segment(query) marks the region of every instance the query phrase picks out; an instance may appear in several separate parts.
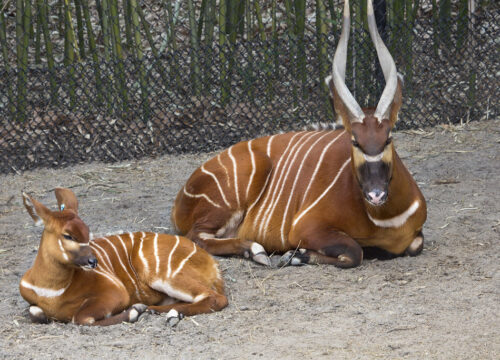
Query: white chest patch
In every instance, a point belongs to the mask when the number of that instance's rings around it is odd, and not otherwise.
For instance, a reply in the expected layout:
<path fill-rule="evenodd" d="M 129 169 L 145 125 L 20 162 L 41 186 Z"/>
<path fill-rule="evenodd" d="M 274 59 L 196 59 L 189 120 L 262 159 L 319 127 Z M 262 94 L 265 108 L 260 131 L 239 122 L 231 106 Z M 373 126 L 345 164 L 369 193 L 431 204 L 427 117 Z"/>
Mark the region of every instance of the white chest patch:
<path fill-rule="evenodd" d="M 38 296 L 43 297 L 49 298 L 61 296 L 69 286 L 69 283 L 65 288 L 59 289 L 53 289 L 38 287 L 27 282 L 23 280 L 21 282 L 21 286 L 22 286 L 35 292 Z"/>
<path fill-rule="evenodd" d="M 389 228 L 396 228 L 400 227 L 405 224 L 409 217 L 413 215 L 416 212 L 420 205 L 420 202 L 416 199 L 412 204 L 406 211 L 401 214 L 391 218 L 381 220 L 373 218 L 368 212 L 369 219 L 376 225 L 380 227 Z"/>

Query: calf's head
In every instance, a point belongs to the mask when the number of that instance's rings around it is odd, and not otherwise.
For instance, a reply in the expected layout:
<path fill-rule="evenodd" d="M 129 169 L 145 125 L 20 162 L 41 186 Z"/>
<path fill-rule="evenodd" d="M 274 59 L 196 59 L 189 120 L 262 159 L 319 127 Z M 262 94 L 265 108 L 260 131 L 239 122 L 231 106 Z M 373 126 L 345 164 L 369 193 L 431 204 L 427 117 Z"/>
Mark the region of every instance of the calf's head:
<path fill-rule="evenodd" d="M 89 230 L 87 225 L 78 217 L 78 202 L 72 191 L 68 189 L 56 188 L 55 193 L 59 207 L 59 211 L 52 211 L 29 195 L 23 192 L 23 203 L 29 214 L 37 225 L 44 225 L 44 229 L 40 245 L 40 251 L 43 247 L 44 260 L 55 262 L 62 265 L 72 267 L 77 267 L 87 270 L 94 269 L 97 265 L 97 260 L 89 245 Z"/>

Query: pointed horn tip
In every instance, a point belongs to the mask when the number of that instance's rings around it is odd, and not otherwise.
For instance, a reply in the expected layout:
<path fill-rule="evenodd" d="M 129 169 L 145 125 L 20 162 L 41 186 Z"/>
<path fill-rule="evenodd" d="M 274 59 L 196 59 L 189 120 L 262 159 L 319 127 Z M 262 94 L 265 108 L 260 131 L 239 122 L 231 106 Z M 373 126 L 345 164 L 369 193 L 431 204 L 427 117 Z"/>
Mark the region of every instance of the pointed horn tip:
<path fill-rule="evenodd" d="M 348 0 L 345 0 L 344 5 L 344 10 L 343 15 L 345 18 L 349 18 L 350 17 L 349 2 Z"/>
<path fill-rule="evenodd" d="M 369 16 L 373 16 L 374 14 L 373 6 L 372 1 L 373 0 L 367 0 L 367 15 Z"/>

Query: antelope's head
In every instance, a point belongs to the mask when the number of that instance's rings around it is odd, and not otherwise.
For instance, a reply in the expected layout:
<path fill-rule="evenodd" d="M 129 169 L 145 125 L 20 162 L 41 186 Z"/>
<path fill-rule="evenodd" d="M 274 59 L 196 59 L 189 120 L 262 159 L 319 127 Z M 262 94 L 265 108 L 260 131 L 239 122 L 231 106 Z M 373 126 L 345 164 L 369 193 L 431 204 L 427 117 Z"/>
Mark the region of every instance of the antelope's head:
<path fill-rule="evenodd" d="M 367 11 L 368 25 L 371 38 L 374 44 L 385 79 L 386 85 L 376 108 L 361 109 L 357 102 L 345 84 L 345 76 L 347 52 L 350 24 L 349 0 L 346 0 L 344 4 L 343 27 L 332 64 L 332 74 L 326 78 L 337 115 L 341 118 L 345 128 L 350 133 L 352 142 L 352 162 L 355 174 L 365 199 L 370 205 L 379 206 L 387 201 L 389 184 L 392 177 L 393 168 L 394 148 L 392 142 L 391 131 L 397 119 L 402 100 L 402 78 L 397 72 L 394 61 L 378 32 L 371 0 L 367 0 Z"/>
<path fill-rule="evenodd" d="M 89 230 L 87 226 L 78 216 L 78 202 L 73 192 L 68 189 L 56 188 L 55 193 L 58 203 L 59 211 L 52 211 L 26 193 L 22 193 L 24 206 L 37 225 L 44 225 L 44 229 L 40 246 L 49 259 L 45 260 L 53 261 L 66 266 L 83 268 L 85 270 L 89 270 L 97 267 L 97 260 L 92 251 L 89 245 Z"/>

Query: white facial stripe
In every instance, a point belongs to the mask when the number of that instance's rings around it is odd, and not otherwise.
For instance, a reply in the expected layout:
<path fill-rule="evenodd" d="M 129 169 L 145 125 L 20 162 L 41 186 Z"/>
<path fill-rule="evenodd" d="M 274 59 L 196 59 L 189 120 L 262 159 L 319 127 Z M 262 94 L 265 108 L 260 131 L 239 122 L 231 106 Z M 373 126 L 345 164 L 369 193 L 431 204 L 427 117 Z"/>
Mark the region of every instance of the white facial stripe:
<path fill-rule="evenodd" d="M 380 227 L 389 228 L 398 228 L 405 224 L 409 217 L 413 215 L 416 212 L 420 205 L 420 202 L 416 199 L 412 204 L 406 211 L 399 215 L 392 218 L 380 220 L 379 219 L 375 219 L 368 213 L 369 219 L 376 225 Z"/>
<path fill-rule="evenodd" d="M 382 158 L 384 154 L 384 152 L 382 152 L 374 156 L 371 156 L 364 153 L 363 154 L 364 159 L 368 162 L 376 162 L 381 161 Z"/>
<path fill-rule="evenodd" d="M 71 284 L 69 284 L 64 288 L 55 290 L 55 289 L 44 288 L 33 285 L 24 280 L 22 280 L 20 284 L 25 288 L 29 289 L 33 291 L 37 294 L 37 296 L 49 298 L 61 296 L 69 286 Z"/>
<path fill-rule="evenodd" d="M 58 244 L 61 251 L 64 259 L 67 261 L 69 260 L 68 256 L 62 244 L 62 243 L 61 239 L 58 239 Z"/>

